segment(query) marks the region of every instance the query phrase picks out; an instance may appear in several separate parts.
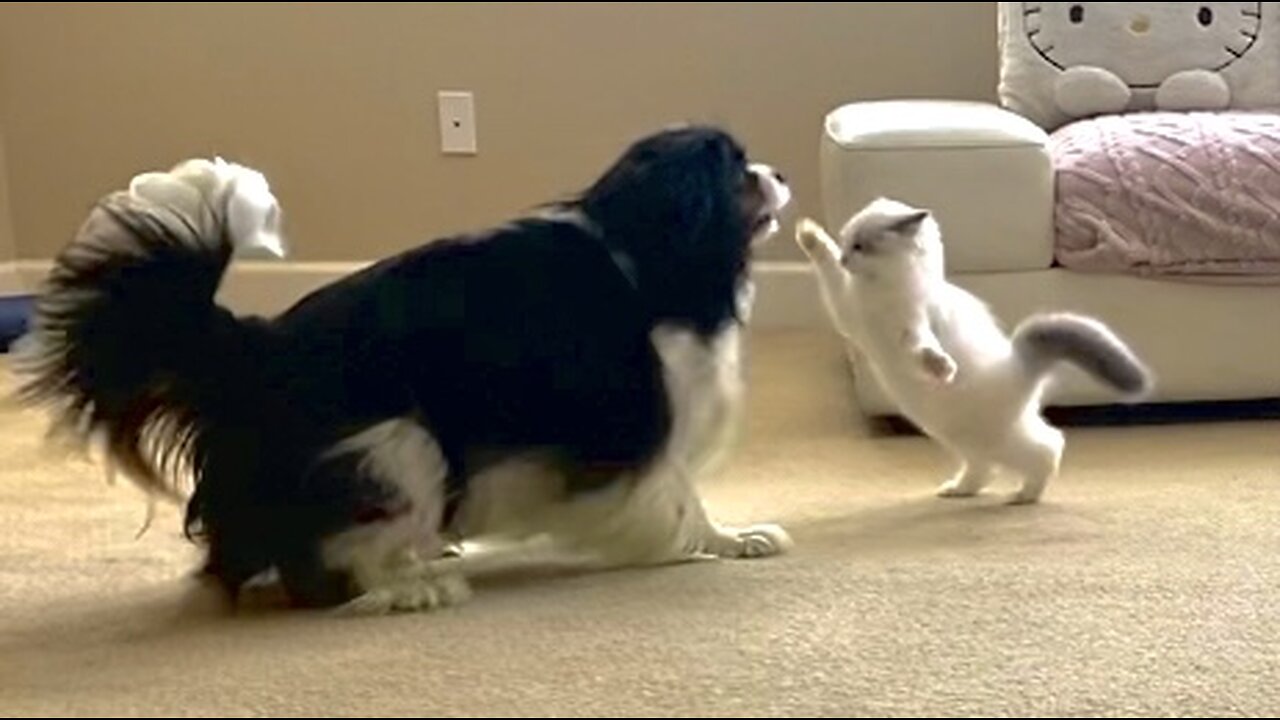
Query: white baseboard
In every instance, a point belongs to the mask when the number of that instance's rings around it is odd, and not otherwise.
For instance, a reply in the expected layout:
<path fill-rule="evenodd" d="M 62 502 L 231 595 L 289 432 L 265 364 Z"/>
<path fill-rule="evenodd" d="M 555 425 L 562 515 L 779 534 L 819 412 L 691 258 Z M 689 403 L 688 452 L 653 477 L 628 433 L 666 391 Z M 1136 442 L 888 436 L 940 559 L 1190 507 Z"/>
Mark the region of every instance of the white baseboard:
<path fill-rule="evenodd" d="M 829 329 L 826 311 L 822 306 L 815 275 L 807 262 L 763 261 L 755 263 L 753 274 L 757 288 L 755 306 L 751 323 L 758 328 L 804 328 Z"/>
<path fill-rule="evenodd" d="M 237 313 L 271 315 L 278 313 L 309 292 L 365 266 L 362 262 L 290 262 L 236 261 L 229 269 L 218 295 L 218 301 Z M 752 323 L 755 327 L 772 328 L 826 327 L 815 279 L 807 264 L 799 262 L 764 261 L 756 264 L 754 274 L 757 285 L 756 302 Z M 51 260 L 21 260 L 0 265 L 0 295 L 34 291 L 52 266 Z"/>
<path fill-rule="evenodd" d="M 18 266 L 16 262 L 0 262 L 0 297 L 18 295 L 26 293 L 28 290 L 19 272 Z"/>

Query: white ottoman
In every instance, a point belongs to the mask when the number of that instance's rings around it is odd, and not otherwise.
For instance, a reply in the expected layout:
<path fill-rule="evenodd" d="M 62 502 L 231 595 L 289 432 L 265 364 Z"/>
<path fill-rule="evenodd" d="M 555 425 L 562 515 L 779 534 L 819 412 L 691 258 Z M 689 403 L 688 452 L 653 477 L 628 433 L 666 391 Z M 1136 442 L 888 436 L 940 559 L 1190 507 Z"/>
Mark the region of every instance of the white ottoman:
<path fill-rule="evenodd" d="M 949 273 L 1037 270 L 1050 267 L 1053 256 L 1053 174 L 1044 131 L 1025 118 L 987 103 L 931 100 L 896 100 L 852 103 L 830 112 L 825 119 L 820 156 L 824 220 L 833 232 L 866 203 L 881 195 L 933 210 L 942 227 Z"/>

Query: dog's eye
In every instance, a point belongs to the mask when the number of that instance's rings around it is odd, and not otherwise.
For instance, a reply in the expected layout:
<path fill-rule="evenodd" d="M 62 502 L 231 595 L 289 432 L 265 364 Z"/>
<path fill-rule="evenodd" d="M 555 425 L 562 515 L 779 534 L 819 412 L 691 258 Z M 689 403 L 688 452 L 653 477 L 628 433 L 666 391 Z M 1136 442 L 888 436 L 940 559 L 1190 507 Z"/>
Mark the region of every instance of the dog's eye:
<path fill-rule="evenodd" d="M 864 248 L 862 243 L 855 243 L 850 247 L 851 252 L 858 253 L 862 252 Z"/>

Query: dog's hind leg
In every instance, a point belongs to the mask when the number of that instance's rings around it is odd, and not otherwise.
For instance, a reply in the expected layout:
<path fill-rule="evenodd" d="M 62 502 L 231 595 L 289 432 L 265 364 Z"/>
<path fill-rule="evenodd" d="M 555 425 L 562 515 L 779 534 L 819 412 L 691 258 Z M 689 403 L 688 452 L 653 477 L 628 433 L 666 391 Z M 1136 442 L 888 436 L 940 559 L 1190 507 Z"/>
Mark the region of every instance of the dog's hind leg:
<path fill-rule="evenodd" d="M 354 459 L 360 476 L 388 490 L 389 500 L 377 506 L 377 511 L 359 523 L 327 538 L 320 547 L 324 568 L 349 574 L 356 596 L 343 607 L 348 611 L 370 613 L 428 610 L 460 603 L 470 596 L 469 588 L 455 561 L 445 557 L 445 542 L 440 532 L 448 464 L 435 438 L 417 422 L 409 419 L 393 419 L 376 424 L 338 443 L 325 457 Z"/>

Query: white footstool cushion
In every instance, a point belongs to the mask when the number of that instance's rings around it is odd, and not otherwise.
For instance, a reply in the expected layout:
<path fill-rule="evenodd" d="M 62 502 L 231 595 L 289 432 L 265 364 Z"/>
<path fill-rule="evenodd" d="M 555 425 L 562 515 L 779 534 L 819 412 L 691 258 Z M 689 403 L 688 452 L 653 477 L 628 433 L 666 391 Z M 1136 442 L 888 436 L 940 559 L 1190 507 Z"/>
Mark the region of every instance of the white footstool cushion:
<path fill-rule="evenodd" d="M 930 100 L 897 100 L 853 103 L 834 110 L 825 118 L 820 157 L 825 222 L 834 231 L 866 203 L 883 194 L 934 211 L 942 227 L 949 272 L 1025 271 L 1050 268 L 1053 257 L 1053 175 L 1045 132 L 1027 119 L 989 103 Z"/>

